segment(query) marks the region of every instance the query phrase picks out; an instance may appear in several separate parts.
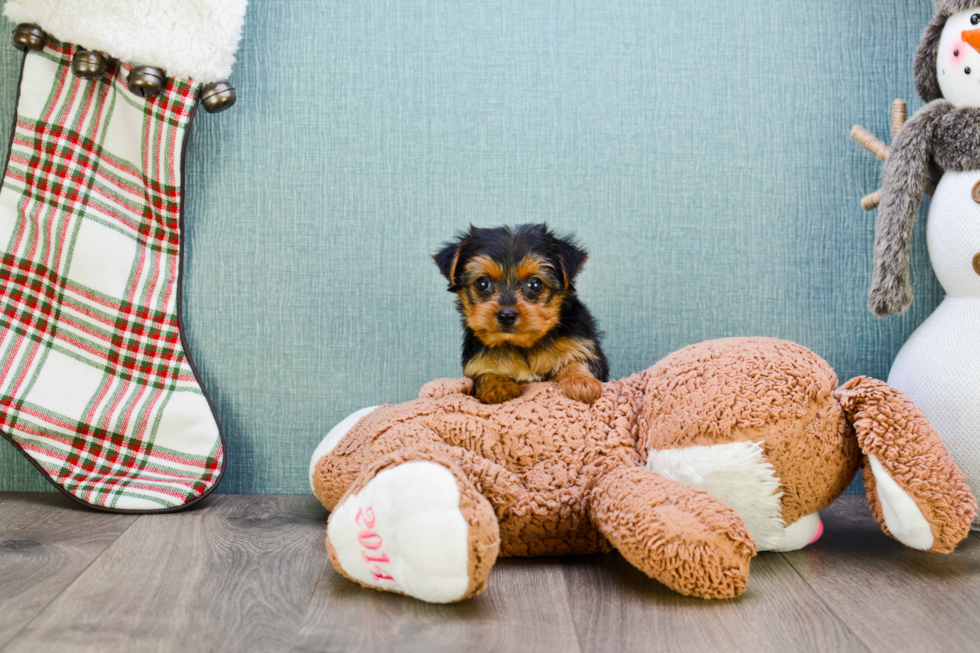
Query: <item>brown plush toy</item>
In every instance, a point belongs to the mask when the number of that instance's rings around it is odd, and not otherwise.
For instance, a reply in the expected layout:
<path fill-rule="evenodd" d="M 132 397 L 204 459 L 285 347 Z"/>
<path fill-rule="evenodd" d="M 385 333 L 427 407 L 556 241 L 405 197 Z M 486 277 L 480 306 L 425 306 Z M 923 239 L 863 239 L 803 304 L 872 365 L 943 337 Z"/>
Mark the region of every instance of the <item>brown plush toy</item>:
<path fill-rule="evenodd" d="M 440 603 L 458 601 L 482 592 L 497 557 L 581 554 L 617 549 L 633 566 L 682 594 L 706 598 L 732 598 L 745 591 L 751 558 L 760 550 L 794 551 L 818 539 L 823 527 L 816 513 L 840 495 L 862 463 L 868 501 L 884 531 L 910 547 L 947 554 L 967 535 L 977 504 L 932 427 L 909 400 L 883 382 L 858 376 L 840 388 L 829 364 L 800 345 L 772 339 L 730 339 L 701 343 L 678 351 L 643 373 L 605 384 L 600 399 L 590 406 L 565 397 L 553 383 L 531 383 L 517 400 L 488 406 L 471 397 L 468 379 L 435 381 L 424 387 L 418 400 L 359 411 L 337 426 L 318 447 L 310 467 L 315 495 L 331 513 L 327 530 L 327 551 L 337 571 L 363 585 Z"/>

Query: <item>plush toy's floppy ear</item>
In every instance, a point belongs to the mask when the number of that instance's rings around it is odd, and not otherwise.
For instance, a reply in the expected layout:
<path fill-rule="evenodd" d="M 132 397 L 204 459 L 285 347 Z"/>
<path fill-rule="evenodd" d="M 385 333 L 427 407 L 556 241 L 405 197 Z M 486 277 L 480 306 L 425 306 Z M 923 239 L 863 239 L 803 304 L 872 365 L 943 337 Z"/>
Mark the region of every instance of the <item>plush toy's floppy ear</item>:
<path fill-rule="evenodd" d="M 588 257 L 588 253 L 579 246 L 574 240 L 569 237 L 564 237 L 552 236 L 565 289 L 570 287 L 575 277 L 581 270 Z"/>
<path fill-rule="evenodd" d="M 441 250 L 434 255 L 433 259 L 437 265 L 440 271 L 450 283 L 449 291 L 454 291 L 458 289 L 456 277 L 460 269 L 459 263 L 463 248 L 468 241 L 468 237 L 462 237 L 456 242 L 446 243 Z"/>

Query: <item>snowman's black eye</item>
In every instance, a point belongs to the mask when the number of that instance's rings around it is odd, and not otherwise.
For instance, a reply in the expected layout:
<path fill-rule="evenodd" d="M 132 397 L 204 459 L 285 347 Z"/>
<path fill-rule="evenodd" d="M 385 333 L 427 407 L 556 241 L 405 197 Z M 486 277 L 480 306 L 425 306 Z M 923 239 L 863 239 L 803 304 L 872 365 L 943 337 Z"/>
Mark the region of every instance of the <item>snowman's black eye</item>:
<path fill-rule="evenodd" d="M 973 14 L 970 20 L 972 25 L 975 25 L 980 24 L 980 14 Z"/>
<path fill-rule="evenodd" d="M 971 73 L 971 69 L 970 67 L 966 67 L 964 72 L 966 73 L 964 74 L 970 75 Z"/>

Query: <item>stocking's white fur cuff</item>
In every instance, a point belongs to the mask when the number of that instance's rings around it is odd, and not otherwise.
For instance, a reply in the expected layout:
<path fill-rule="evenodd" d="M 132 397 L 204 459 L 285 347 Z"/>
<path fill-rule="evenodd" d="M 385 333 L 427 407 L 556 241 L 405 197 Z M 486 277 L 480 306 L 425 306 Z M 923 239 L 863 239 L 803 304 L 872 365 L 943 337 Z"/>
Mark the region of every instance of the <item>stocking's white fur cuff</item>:
<path fill-rule="evenodd" d="M 13 23 L 35 23 L 56 39 L 107 54 L 133 65 L 152 65 L 163 69 L 168 76 L 204 83 L 228 79 L 241 35 L 247 0 L 7 0 L 4 13 Z"/>

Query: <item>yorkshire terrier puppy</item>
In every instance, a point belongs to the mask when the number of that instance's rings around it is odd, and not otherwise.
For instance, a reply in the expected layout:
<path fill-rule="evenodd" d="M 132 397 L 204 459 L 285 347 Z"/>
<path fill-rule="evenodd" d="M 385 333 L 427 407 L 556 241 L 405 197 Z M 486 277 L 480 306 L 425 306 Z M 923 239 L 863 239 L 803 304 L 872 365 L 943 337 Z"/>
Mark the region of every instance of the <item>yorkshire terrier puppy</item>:
<path fill-rule="evenodd" d="M 520 396 L 523 384 L 539 381 L 555 381 L 566 396 L 590 404 L 598 399 L 609 372 L 607 360 L 601 349 L 595 320 L 576 295 L 573 282 L 589 255 L 571 239 L 556 235 L 543 224 L 528 224 L 515 227 L 485 228 L 472 227 L 447 244 L 433 257 L 441 272 L 449 281 L 449 291 L 457 295 L 465 332 L 462 359 L 464 375 L 474 380 L 476 397 L 488 404 L 501 403 Z"/>

